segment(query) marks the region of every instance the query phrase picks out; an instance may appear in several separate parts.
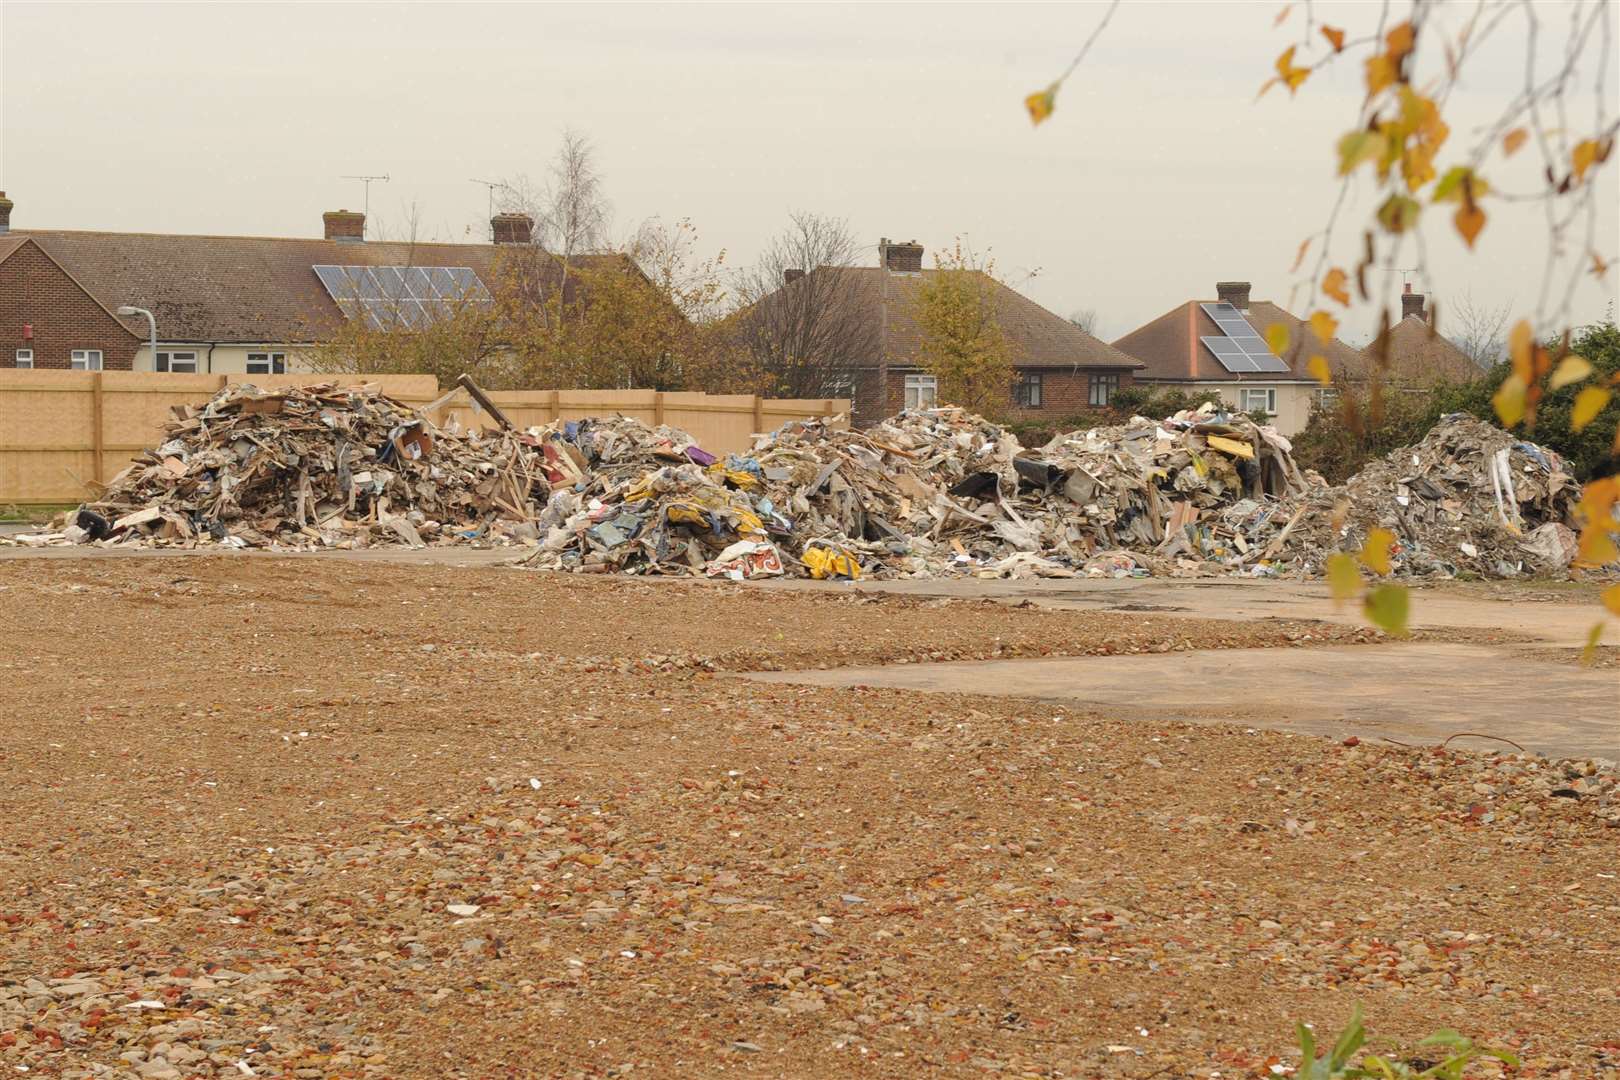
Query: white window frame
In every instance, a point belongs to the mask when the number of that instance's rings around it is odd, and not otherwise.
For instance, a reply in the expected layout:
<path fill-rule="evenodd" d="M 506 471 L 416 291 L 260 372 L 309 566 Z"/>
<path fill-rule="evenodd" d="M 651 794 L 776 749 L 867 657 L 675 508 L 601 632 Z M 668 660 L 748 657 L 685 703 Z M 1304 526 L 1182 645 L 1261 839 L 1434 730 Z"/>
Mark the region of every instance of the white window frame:
<path fill-rule="evenodd" d="M 1239 391 L 1239 411 L 1247 413 L 1262 409 L 1270 416 L 1276 416 L 1276 388 L 1265 387 L 1261 388 L 1251 387 L 1241 387 Z M 1262 398 L 1262 403 L 1257 404 L 1252 398 L 1259 394 Z"/>
<path fill-rule="evenodd" d="M 286 352 L 266 350 L 247 353 L 246 366 L 245 370 L 247 374 L 286 374 Z M 255 365 L 262 365 L 262 370 L 256 370 Z"/>
<path fill-rule="evenodd" d="M 1115 372 L 1091 372 L 1088 378 L 1088 404 L 1093 407 L 1108 407 L 1111 403 L 1112 397 L 1120 390 L 1120 375 Z"/>
<path fill-rule="evenodd" d="M 70 351 L 70 368 L 74 370 L 83 370 L 96 371 L 103 370 L 103 350 L 91 349 L 75 349 Z"/>
<path fill-rule="evenodd" d="M 198 353 L 193 350 L 159 350 L 154 361 L 154 370 L 160 372 L 198 374 L 199 368 Z M 189 367 L 177 368 L 176 363 L 189 364 Z"/>
<path fill-rule="evenodd" d="M 937 378 L 933 375 L 919 374 L 907 374 L 904 378 L 904 407 L 908 409 L 923 409 L 936 407 L 938 398 Z"/>
<path fill-rule="evenodd" d="M 1318 407 L 1324 409 L 1337 404 L 1339 400 L 1339 389 L 1335 387 L 1320 387 L 1314 390 L 1315 401 Z"/>
<path fill-rule="evenodd" d="M 1017 371 L 1017 382 L 1015 386 L 1015 406 L 1021 408 L 1036 409 L 1044 407 L 1044 372 L 1037 370 Z"/>
<path fill-rule="evenodd" d="M 14 366 L 19 369 L 32 369 L 34 366 L 34 352 L 32 348 L 20 348 L 16 350 L 14 360 Z"/>

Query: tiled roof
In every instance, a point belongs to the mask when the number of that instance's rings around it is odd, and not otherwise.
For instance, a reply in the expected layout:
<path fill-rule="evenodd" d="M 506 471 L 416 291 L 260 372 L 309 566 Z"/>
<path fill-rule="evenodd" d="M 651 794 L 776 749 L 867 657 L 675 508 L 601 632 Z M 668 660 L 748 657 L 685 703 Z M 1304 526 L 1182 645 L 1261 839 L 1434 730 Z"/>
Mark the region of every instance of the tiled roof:
<path fill-rule="evenodd" d="M 1244 315 L 1262 336 L 1269 325 L 1280 322 L 1288 327 L 1291 345 L 1283 359 L 1289 363 L 1289 373 L 1235 373 L 1227 371 L 1199 339 L 1204 336 L 1220 336 L 1222 332 L 1200 305 L 1214 300 L 1190 300 L 1115 341 L 1113 346 L 1143 361 L 1145 368 L 1137 374 L 1138 379 L 1171 381 L 1252 382 L 1314 381 L 1306 369 L 1311 355 L 1324 355 L 1335 377 L 1353 377 L 1364 369 L 1366 358 L 1336 338 L 1324 344 L 1305 321 L 1269 301 L 1252 301 Z"/>
<path fill-rule="evenodd" d="M 1439 383 L 1468 381 L 1478 378 L 1483 372 L 1455 344 L 1437 333 L 1432 323 L 1417 315 L 1409 315 L 1386 331 L 1388 342 L 1388 367 L 1384 377 L 1390 382 L 1413 386 L 1431 386 Z M 1374 370 L 1384 349 L 1385 334 L 1362 350 L 1367 375 Z"/>
<path fill-rule="evenodd" d="M 57 230 L 14 230 L 13 236 L 32 238 L 109 309 L 128 304 L 153 310 L 163 341 L 294 343 L 320 340 L 341 324 L 343 317 L 311 268 L 319 264 L 365 265 L 467 266 L 488 283 L 499 248 L 492 245 L 373 241 L 358 243 L 314 239 L 152 234 Z M 144 320 L 129 325 L 144 336 Z"/>
<path fill-rule="evenodd" d="M 1133 369 L 1141 366 L 1139 362 L 1001 283 L 996 282 L 996 296 L 1000 323 L 1012 348 L 1014 366 L 1024 368 L 1107 367 Z M 820 267 L 810 273 L 852 275 L 855 283 L 853 294 L 876 324 L 873 340 L 882 342 L 891 363 L 901 366 L 915 362 L 922 336 L 914 315 L 915 291 L 924 278 L 940 271 L 892 272 L 879 267 Z"/>

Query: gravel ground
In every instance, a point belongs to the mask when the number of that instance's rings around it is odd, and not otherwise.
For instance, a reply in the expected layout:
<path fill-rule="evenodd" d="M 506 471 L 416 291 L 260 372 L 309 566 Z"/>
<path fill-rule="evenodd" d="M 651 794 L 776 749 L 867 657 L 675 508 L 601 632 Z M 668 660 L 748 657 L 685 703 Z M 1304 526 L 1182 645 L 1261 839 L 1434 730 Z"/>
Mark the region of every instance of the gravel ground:
<path fill-rule="evenodd" d="M 1244 728 L 1132 723 L 1018 700 L 750 684 L 710 672 L 857 663 L 1349 642 L 1369 634 L 1315 623 L 1211 621 L 575 578 L 512 571 L 232 558 L 15 562 L 0 565 L 0 672 L 0 1064 L 29 1075 L 148 1077 L 869 1076 L 1261 1077 L 1288 1070 L 1293 1020 L 1334 1028 L 1359 1000 L 1377 1042 L 1410 1041 L 1444 1025 L 1518 1049 L 1533 1076 L 1620 1076 L 1620 828 L 1613 778 L 1578 763 L 1335 743 Z"/>

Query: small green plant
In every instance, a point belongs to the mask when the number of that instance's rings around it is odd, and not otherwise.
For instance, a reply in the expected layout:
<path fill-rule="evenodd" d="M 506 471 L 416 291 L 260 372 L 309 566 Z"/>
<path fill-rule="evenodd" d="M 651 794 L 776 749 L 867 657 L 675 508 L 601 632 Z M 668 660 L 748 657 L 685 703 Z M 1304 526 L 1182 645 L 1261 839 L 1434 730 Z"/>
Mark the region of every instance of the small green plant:
<path fill-rule="evenodd" d="M 1369 1054 L 1353 1065 L 1351 1061 L 1366 1040 L 1362 1009 L 1357 1003 L 1346 1026 L 1325 1056 L 1318 1058 L 1314 1033 L 1303 1023 L 1296 1023 L 1302 1061 L 1295 1080 L 1463 1080 L 1465 1067 L 1473 1060 L 1488 1057 L 1516 1067 L 1520 1062 L 1509 1052 L 1479 1046 L 1454 1030 L 1443 1028 L 1419 1042 L 1416 1048 L 1436 1048 L 1446 1055 L 1443 1060 L 1431 1064 L 1426 1061 L 1401 1061 Z"/>

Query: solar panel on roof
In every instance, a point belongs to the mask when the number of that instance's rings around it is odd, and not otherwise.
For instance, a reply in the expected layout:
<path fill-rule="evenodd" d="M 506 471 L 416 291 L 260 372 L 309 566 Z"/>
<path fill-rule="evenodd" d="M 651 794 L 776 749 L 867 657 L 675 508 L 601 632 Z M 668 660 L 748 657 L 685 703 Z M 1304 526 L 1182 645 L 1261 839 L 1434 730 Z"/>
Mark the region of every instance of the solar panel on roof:
<path fill-rule="evenodd" d="M 364 317 L 369 327 L 387 330 L 399 326 L 414 329 L 425 327 L 440 319 L 450 317 L 459 303 L 491 303 L 491 294 L 470 267 L 422 267 L 331 265 L 323 264 L 311 267 L 328 293 L 348 318 Z"/>
<path fill-rule="evenodd" d="M 1265 341 L 1236 307 L 1228 303 L 1201 304 L 1203 309 L 1223 332 L 1224 337 L 1205 336 L 1200 339 L 1226 370 L 1235 373 L 1263 372 L 1268 373 L 1287 373 L 1291 370 L 1288 364 L 1273 353 Z"/>

